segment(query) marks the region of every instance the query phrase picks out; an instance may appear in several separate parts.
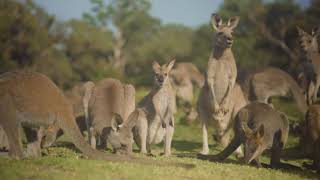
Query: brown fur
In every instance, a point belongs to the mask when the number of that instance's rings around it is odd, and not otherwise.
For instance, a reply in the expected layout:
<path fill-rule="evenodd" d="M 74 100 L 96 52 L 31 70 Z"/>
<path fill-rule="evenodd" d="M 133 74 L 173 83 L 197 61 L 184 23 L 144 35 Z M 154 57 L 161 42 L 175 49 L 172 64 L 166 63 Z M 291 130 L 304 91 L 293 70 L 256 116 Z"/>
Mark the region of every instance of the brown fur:
<path fill-rule="evenodd" d="M 254 161 L 257 166 L 261 167 L 261 164 L 259 162 L 259 156 L 267 149 L 271 148 L 271 163 L 270 163 L 272 167 L 278 167 L 280 164 L 280 160 L 281 152 L 286 142 L 288 136 L 289 128 L 289 124 L 286 115 L 272 108 L 268 105 L 264 103 L 258 102 L 254 102 L 249 104 L 240 110 L 236 117 L 235 127 L 235 135 L 233 139 L 229 145 L 221 152 L 217 155 L 209 156 L 210 160 L 223 160 L 225 159 L 242 144 L 244 145 L 245 154 L 244 159 L 245 163 L 249 164 Z"/>
<path fill-rule="evenodd" d="M 307 91 L 307 95 L 309 104 L 311 104 L 317 100 L 317 96 L 320 85 L 320 54 L 318 49 L 318 45 L 317 38 L 320 34 L 320 30 L 318 29 L 314 29 L 311 34 L 309 34 L 302 30 L 301 28 L 297 27 L 300 39 L 300 44 L 304 52 L 307 59 L 312 62 L 314 75 L 314 81 L 310 81 L 309 83 L 310 83 Z"/>
<path fill-rule="evenodd" d="M 113 147 L 117 146 L 116 137 L 118 126 L 124 122 L 115 122 L 111 120 L 116 120 L 113 116 L 114 113 L 120 115 L 122 120 L 126 121 L 129 115 L 135 108 L 135 89 L 132 85 L 128 84 L 122 84 L 119 80 L 108 78 L 97 82 L 93 89 L 88 93 L 92 93 L 88 102 L 88 112 L 89 117 L 88 122 L 90 129 L 90 133 L 89 138 L 93 148 L 95 148 L 97 139 L 100 143 L 99 148 L 105 148 L 107 139 L 110 141 Z"/>
<path fill-rule="evenodd" d="M 280 96 L 286 96 L 291 95 L 297 104 L 299 110 L 304 114 L 307 109 L 307 105 L 306 100 L 304 96 L 303 91 L 292 77 L 287 73 L 277 68 L 270 67 L 264 68 L 256 71 L 250 74 L 246 77 L 242 86 L 246 96 L 249 101 L 257 101 L 266 103 L 270 103 L 272 97 Z"/>
<path fill-rule="evenodd" d="M 192 63 L 180 62 L 181 63 L 176 63 L 175 68 L 171 70 L 170 75 L 170 79 L 172 83 L 173 88 L 175 91 L 177 97 L 185 103 L 185 107 L 184 107 L 187 114 L 187 122 L 190 123 L 196 119 L 198 115 L 196 111 L 192 106 L 194 99 L 194 84 L 200 88 L 203 86 L 204 82 L 204 77 L 199 71 L 197 67 L 193 64 Z"/>
<path fill-rule="evenodd" d="M 156 62 L 153 63 L 153 68 L 155 75 L 154 86 L 147 96 L 144 97 L 139 104 L 139 108 L 138 108 L 130 115 L 128 120 L 123 126 L 120 130 L 120 140 L 122 145 L 129 151 L 131 150 L 132 142 L 131 143 L 132 136 L 139 147 L 142 153 L 151 153 L 150 144 L 157 144 L 164 140 L 164 155 L 167 156 L 171 155 L 171 143 L 174 131 L 174 101 L 175 95 L 170 83 L 169 76 L 170 71 L 174 64 L 174 60 L 166 64 L 161 66 Z"/>
<path fill-rule="evenodd" d="M 234 17 L 229 19 L 228 22 L 223 24 L 221 18 L 217 15 L 213 13 L 212 17 L 212 25 L 216 32 L 214 34 L 214 46 L 208 62 L 208 66 L 207 73 L 205 79 L 205 84 L 201 90 L 197 108 L 200 118 L 202 122 L 203 132 L 203 147 L 202 154 L 206 154 L 209 152 L 207 139 L 207 128 L 209 121 L 218 122 L 215 124 L 229 124 L 232 112 L 233 108 L 237 106 L 233 101 L 236 100 L 229 97 L 232 96 L 232 92 L 235 86 L 237 74 L 237 69 L 234 57 L 232 52 L 231 47 L 233 43 L 233 38 L 232 34 L 233 30 L 237 25 L 240 17 Z M 221 131 L 218 128 L 217 131 Z"/>
<path fill-rule="evenodd" d="M 320 172 L 320 105 L 316 104 L 310 106 L 306 114 L 305 123 L 305 128 L 303 140 L 304 141 L 304 145 L 308 147 L 311 147 L 311 156 L 313 160 L 313 164 L 312 167 Z"/>
<path fill-rule="evenodd" d="M 0 123 L 7 135 L 9 144 L 9 153 L 10 157 L 17 159 L 23 158 L 23 152 L 19 127 L 34 128 L 48 127 L 51 125 L 56 124 L 70 137 L 72 142 L 86 155 L 91 158 L 97 159 L 101 159 L 118 162 L 118 161 L 135 162 L 143 164 L 151 164 L 165 166 L 171 165 L 175 166 L 192 167 L 192 165 L 181 164 L 177 163 L 164 163 L 138 158 L 109 155 L 103 152 L 92 149 L 89 144 L 85 142 L 78 128 L 74 119 L 71 104 L 66 99 L 63 94 L 52 81 L 42 74 L 26 71 L 16 71 L 3 74 L 0 77 L 0 115 L 1 113 Z M 40 146 L 38 142 L 34 149 L 39 150 Z M 34 140 L 39 142 L 39 139 Z"/>

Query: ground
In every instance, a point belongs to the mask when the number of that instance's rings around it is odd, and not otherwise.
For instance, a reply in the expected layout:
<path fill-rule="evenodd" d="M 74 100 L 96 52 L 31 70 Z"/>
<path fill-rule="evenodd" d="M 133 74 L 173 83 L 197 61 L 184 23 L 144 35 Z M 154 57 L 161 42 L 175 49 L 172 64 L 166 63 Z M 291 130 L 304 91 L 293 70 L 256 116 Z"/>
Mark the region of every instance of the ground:
<path fill-rule="evenodd" d="M 185 125 L 184 120 L 183 113 L 179 111 L 176 116 L 176 126 L 173 144 L 173 156 L 168 158 L 158 155 L 164 150 L 161 144 L 153 147 L 153 152 L 158 156 L 149 158 L 159 161 L 169 161 L 195 164 L 195 168 L 190 169 L 186 169 L 179 167 L 160 167 L 153 165 L 143 165 L 128 163 L 112 163 L 104 161 L 94 160 L 87 160 L 81 154 L 73 145 L 69 143 L 67 137 L 63 137 L 59 139 L 56 146 L 43 150 L 44 157 L 37 159 L 26 159 L 18 161 L 12 160 L 5 156 L 0 156 L 0 179 L 8 180 L 15 179 L 66 179 L 70 180 L 75 179 L 79 180 L 82 179 L 279 179 L 283 180 L 288 179 L 320 179 L 319 175 L 312 171 L 304 169 L 300 170 L 293 169 L 289 170 L 276 170 L 265 168 L 257 168 L 243 164 L 233 156 L 224 162 L 210 162 L 196 159 L 194 155 L 201 150 L 202 133 L 198 121 L 191 125 Z M 306 159 L 298 159 L 294 157 L 299 151 L 296 147 L 298 143 L 298 139 L 290 136 L 289 141 L 283 154 L 284 159 L 282 161 L 296 166 L 302 168 L 301 163 L 306 162 L 311 163 L 311 161 Z M 301 115 L 290 101 L 277 99 L 274 103 L 276 107 L 287 113 L 291 121 L 298 121 L 302 119 Z M 220 151 L 223 147 L 216 145 L 210 137 L 210 153 L 214 154 Z M 263 163 L 269 163 L 269 154 L 268 152 L 263 155 L 262 160 Z M 141 90 L 137 92 L 137 99 L 144 95 L 147 91 Z M 188 156 L 188 158 L 177 157 L 177 155 Z M 135 156 L 143 156 L 135 152 Z"/>

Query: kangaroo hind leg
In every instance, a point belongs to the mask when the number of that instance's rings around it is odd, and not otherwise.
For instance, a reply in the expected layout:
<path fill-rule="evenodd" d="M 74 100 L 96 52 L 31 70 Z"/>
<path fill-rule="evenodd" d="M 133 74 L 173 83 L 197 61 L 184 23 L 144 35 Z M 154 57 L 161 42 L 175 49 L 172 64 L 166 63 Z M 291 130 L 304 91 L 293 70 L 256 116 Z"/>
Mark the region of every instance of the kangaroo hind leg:
<path fill-rule="evenodd" d="M 0 112 L 1 116 L 0 120 L 0 124 L 3 128 L 6 134 L 8 139 L 9 149 L 9 156 L 14 159 L 22 159 L 23 157 L 23 151 L 20 133 L 19 129 L 20 125 L 16 114 L 16 110 L 10 97 L 6 95 L 1 97 L 0 98 Z"/>

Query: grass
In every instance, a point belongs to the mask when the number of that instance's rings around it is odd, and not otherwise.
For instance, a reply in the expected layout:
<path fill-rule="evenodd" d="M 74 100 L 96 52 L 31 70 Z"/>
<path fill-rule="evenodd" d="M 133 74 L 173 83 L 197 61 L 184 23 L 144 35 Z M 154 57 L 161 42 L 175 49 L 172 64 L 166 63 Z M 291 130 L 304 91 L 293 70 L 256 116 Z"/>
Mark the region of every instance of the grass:
<path fill-rule="evenodd" d="M 163 150 L 162 144 L 153 146 L 152 150 L 156 157 L 147 157 L 159 161 L 164 161 L 190 163 L 197 165 L 192 169 L 186 169 L 178 167 L 169 167 L 171 166 L 160 167 L 153 165 L 144 165 L 129 163 L 114 163 L 96 160 L 89 160 L 82 157 L 82 155 L 71 146 L 66 137 L 60 138 L 56 147 L 52 147 L 43 150 L 44 157 L 37 159 L 26 159 L 18 161 L 12 160 L 5 156 L 0 156 L 0 179 L 6 180 L 17 179 L 66 179 L 71 180 L 75 179 L 79 180 L 84 179 L 279 179 L 283 180 L 288 179 L 319 179 L 320 176 L 309 170 L 277 170 L 265 168 L 257 168 L 242 164 L 233 156 L 224 162 L 211 162 L 195 159 L 195 154 L 201 150 L 202 144 L 202 135 L 200 126 L 198 121 L 191 125 L 185 125 L 184 121 L 184 115 L 180 110 L 176 115 L 176 127 L 174 137 L 172 150 L 174 155 L 168 158 L 162 157 L 159 155 Z M 293 156 L 299 151 L 294 147 L 298 144 L 298 139 L 290 136 L 283 156 L 285 160 L 283 162 L 301 167 L 302 162 L 311 162 L 310 160 L 304 159 L 297 159 Z M 287 113 L 291 121 L 298 121 L 301 117 L 291 102 L 279 100 L 274 101 L 277 108 Z M 210 151 L 214 154 L 219 152 L 222 148 L 214 143 L 210 136 L 209 142 L 211 142 Z M 264 163 L 269 163 L 269 153 L 265 153 L 261 160 Z M 137 100 L 141 99 L 146 92 L 145 90 L 137 91 Z M 176 157 L 176 155 L 184 155 L 189 157 L 182 158 Z M 145 156 L 139 154 L 135 154 L 136 156 L 146 158 Z"/>

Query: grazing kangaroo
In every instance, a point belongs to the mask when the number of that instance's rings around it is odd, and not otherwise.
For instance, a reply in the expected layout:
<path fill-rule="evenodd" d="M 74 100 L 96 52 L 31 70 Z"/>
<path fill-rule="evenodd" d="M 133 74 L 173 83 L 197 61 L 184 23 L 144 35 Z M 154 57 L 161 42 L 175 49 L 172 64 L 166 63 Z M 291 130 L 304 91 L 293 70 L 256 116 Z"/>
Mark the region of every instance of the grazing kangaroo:
<path fill-rule="evenodd" d="M 292 77 L 287 73 L 277 68 L 270 67 L 264 68 L 248 75 L 245 79 L 242 85 L 244 92 L 246 96 L 249 101 L 257 101 L 267 103 L 265 104 L 271 103 L 271 98 L 275 96 L 286 96 L 291 94 L 296 102 L 299 109 L 304 115 L 307 109 L 307 105 L 305 97 L 303 91 Z"/>
<path fill-rule="evenodd" d="M 56 87 L 54 83 L 45 76 L 38 73 L 26 71 L 15 71 L 6 73 L 0 76 L 0 115 L 1 113 L 0 123 L 7 135 L 9 144 L 9 154 L 12 158 L 21 159 L 23 156 L 22 144 L 21 144 L 19 127 L 23 127 L 27 131 L 33 131 L 34 128 L 41 128 L 35 133 L 36 137 L 27 136 L 31 133 L 26 133 L 29 144 L 38 152 L 40 152 L 40 144 L 42 131 L 42 127 L 46 128 L 55 125 L 59 126 L 71 139 L 74 144 L 86 155 L 92 158 L 114 160 L 118 159 L 104 153 L 91 149 L 89 145 L 84 140 L 75 122 L 72 111 L 72 107 L 66 99 L 61 91 Z"/>
<path fill-rule="evenodd" d="M 128 119 L 123 125 L 120 129 L 120 140 L 123 149 L 124 147 L 128 152 L 132 151 L 132 143 L 131 139 L 133 138 L 136 143 L 140 148 L 141 153 L 147 153 L 151 154 L 150 144 L 157 144 L 164 140 L 164 155 L 167 156 L 171 155 L 171 143 L 174 131 L 174 101 L 175 95 L 170 83 L 169 76 L 170 71 L 173 66 L 175 61 L 174 60 L 166 64 L 161 66 L 156 62 L 153 63 L 153 68 L 155 75 L 154 81 L 154 85 L 152 89 L 147 96 L 144 97 L 139 104 L 138 108 L 130 115 Z"/>
<path fill-rule="evenodd" d="M 201 89 L 199 98 L 197 108 L 200 118 L 202 122 L 203 138 L 203 147 L 202 154 L 208 154 L 209 150 L 208 145 L 207 134 L 208 124 L 210 120 L 217 124 L 224 123 L 221 121 L 229 121 L 231 111 L 235 104 L 232 102 L 230 107 L 230 101 L 236 100 L 230 97 L 235 86 L 237 74 L 237 70 L 235 60 L 231 48 L 233 41 L 232 33 L 234 28 L 236 27 L 239 21 L 239 17 L 234 17 L 230 18 L 226 24 L 223 24 L 221 19 L 217 14 L 213 14 L 211 18 L 213 28 L 215 29 L 214 40 L 215 38 L 214 45 L 208 64 L 208 67 L 205 80 L 205 84 Z"/>
<path fill-rule="evenodd" d="M 318 91 L 320 86 L 320 54 L 319 54 L 317 38 L 318 37 L 320 33 L 320 29 L 313 29 L 311 35 L 302 30 L 301 28 L 297 27 L 298 32 L 300 39 L 300 45 L 302 48 L 305 54 L 307 59 L 312 62 L 313 68 L 313 70 L 315 74 L 315 81 L 310 81 L 308 92 L 307 90 L 308 100 L 309 104 L 312 104 L 312 102 L 316 102 L 317 98 Z"/>
<path fill-rule="evenodd" d="M 72 107 L 63 94 L 53 82 L 48 78 L 46 76 L 39 73 L 27 71 L 14 71 L 5 73 L 0 76 L 0 112 L 1 116 L 0 121 L 0 126 L 2 126 L 8 138 L 9 148 L 9 156 L 15 159 L 22 159 L 24 156 L 19 128 L 22 127 L 26 130 L 30 131 L 37 130 L 35 133 L 35 137 L 28 137 L 28 133 L 26 133 L 28 142 L 27 150 L 40 152 L 40 142 L 43 129 L 53 125 L 57 125 L 71 138 L 71 142 L 73 142 L 80 151 L 90 158 L 107 160 L 115 162 L 135 162 L 148 165 L 171 166 L 178 166 L 188 168 L 193 167 L 193 165 L 180 163 L 160 162 L 139 158 L 118 156 L 105 153 L 91 148 L 89 144 L 85 142 L 76 124 L 73 114 Z"/>
<path fill-rule="evenodd" d="M 65 92 L 64 94 L 67 99 L 71 104 L 73 108 L 73 114 L 76 118 L 76 122 L 81 133 L 82 133 L 88 129 L 85 119 L 84 112 L 85 114 L 85 109 L 83 101 L 85 99 L 86 91 L 88 95 L 89 94 L 94 86 L 94 83 L 90 81 L 76 85 L 71 89 Z M 44 136 L 41 142 L 41 147 L 49 147 L 64 133 L 60 130 L 59 126 L 51 126 L 44 130 Z"/>
<path fill-rule="evenodd" d="M 120 125 L 125 121 L 126 121 L 131 112 L 135 109 L 135 89 L 132 85 L 128 84 L 122 84 L 119 80 L 108 78 L 100 81 L 96 83 L 94 87 L 90 88 L 86 91 L 84 99 L 83 99 L 85 110 L 86 121 L 88 125 L 89 139 L 90 144 L 95 149 L 97 144 L 99 149 L 105 148 L 107 144 L 107 141 L 109 141 L 114 149 L 120 148 L 119 134 L 118 130 Z M 115 113 L 120 115 L 121 119 L 113 115 Z M 122 118 L 124 121 L 120 121 Z"/>
<path fill-rule="evenodd" d="M 192 106 L 194 98 L 194 89 L 193 87 L 195 83 L 200 89 L 203 86 L 204 82 L 204 76 L 203 76 L 195 65 L 191 63 L 182 62 L 180 63 L 176 63 L 174 67 L 171 71 L 170 74 L 170 79 L 174 90 L 175 90 L 177 98 L 181 99 L 185 104 L 185 110 L 187 114 L 187 122 L 190 123 L 194 121 L 197 117 L 198 115 L 196 111 Z"/>
<path fill-rule="evenodd" d="M 259 157 L 266 149 L 271 148 L 272 153 L 271 156 L 271 163 L 270 163 L 272 167 L 278 167 L 280 164 L 280 158 L 281 152 L 286 142 L 288 136 L 289 128 L 289 123 L 287 118 L 285 114 L 278 111 L 274 109 L 268 105 L 264 103 L 258 102 L 254 102 L 249 104 L 240 110 L 236 117 L 235 127 L 235 135 L 233 139 L 229 145 L 221 152 L 217 155 L 211 156 L 211 160 L 223 160 L 225 159 L 242 144 L 244 145 L 244 161 L 248 164 L 254 162 L 258 167 L 262 167 L 259 161 Z"/>

